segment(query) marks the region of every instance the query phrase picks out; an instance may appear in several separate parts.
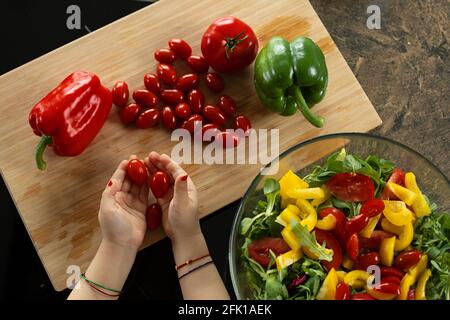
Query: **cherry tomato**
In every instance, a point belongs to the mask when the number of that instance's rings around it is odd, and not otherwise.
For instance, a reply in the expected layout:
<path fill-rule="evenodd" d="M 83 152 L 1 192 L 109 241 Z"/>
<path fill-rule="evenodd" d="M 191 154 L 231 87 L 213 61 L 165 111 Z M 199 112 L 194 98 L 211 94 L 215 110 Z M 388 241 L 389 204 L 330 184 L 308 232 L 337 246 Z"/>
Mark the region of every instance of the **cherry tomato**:
<path fill-rule="evenodd" d="M 381 280 L 388 283 L 393 283 L 399 285 L 400 285 L 401 281 L 401 278 L 399 278 L 395 276 L 389 276 L 387 277 L 382 277 Z"/>
<path fill-rule="evenodd" d="M 196 121 L 200 123 L 197 125 L 201 126 L 201 121 L 202 123 L 203 119 L 202 115 L 198 114 L 195 114 L 191 116 L 186 120 L 184 121 L 181 127 L 186 130 L 188 130 L 191 134 L 194 133 Z"/>
<path fill-rule="evenodd" d="M 214 140 L 220 144 L 223 148 L 232 148 L 237 147 L 240 141 L 239 136 L 235 134 L 232 132 L 226 131 L 222 131 L 224 132 L 219 132 L 216 136 Z"/>
<path fill-rule="evenodd" d="M 401 253 L 394 259 L 394 265 L 399 269 L 407 269 L 415 265 L 419 262 L 421 258 L 421 254 L 419 251 L 415 250 L 412 250 Z"/>
<path fill-rule="evenodd" d="M 244 22 L 234 17 L 224 17 L 216 20 L 208 27 L 202 38 L 201 47 L 202 53 L 211 67 L 217 71 L 223 73 L 233 73 L 242 70 L 253 62 L 258 52 L 258 41 L 256 36 L 252 29 Z"/>
<path fill-rule="evenodd" d="M 178 118 L 183 119 L 185 119 L 189 117 L 191 113 L 190 107 L 187 103 L 183 102 L 177 105 L 175 109 L 175 114 Z"/>
<path fill-rule="evenodd" d="M 211 91 L 215 93 L 216 93 L 220 92 L 224 90 L 224 82 L 222 78 L 219 74 L 215 73 L 207 73 L 206 76 L 205 81 L 206 79 L 206 84 Z"/>
<path fill-rule="evenodd" d="M 183 93 L 180 91 L 176 89 L 165 89 L 160 92 L 160 97 L 163 102 L 167 104 L 174 105 L 176 105 L 184 101 Z"/>
<path fill-rule="evenodd" d="M 161 90 L 161 85 L 158 77 L 156 74 L 148 73 L 144 76 L 144 84 L 147 90 L 148 90 L 154 93 L 154 94 L 158 94 Z"/>
<path fill-rule="evenodd" d="M 112 95 L 112 100 L 115 105 L 119 107 L 125 107 L 128 101 L 129 97 L 129 92 L 128 85 L 123 81 L 118 81 L 113 87 L 111 91 Z"/>
<path fill-rule="evenodd" d="M 188 93 L 187 97 L 187 101 L 189 104 L 193 113 L 201 113 L 204 105 L 205 103 L 205 98 L 202 92 L 198 89 L 193 89 Z"/>
<path fill-rule="evenodd" d="M 399 168 L 394 168 L 393 171 L 387 181 L 388 182 L 392 182 L 398 184 L 402 186 L 405 186 L 405 172 Z M 381 199 L 386 200 L 398 200 L 398 199 L 390 190 L 387 186 L 385 186 L 380 196 Z"/>
<path fill-rule="evenodd" d="M 341 200 L 353 202 L 367 201 L 374 198 L 374 194 L 375 188 L 373 183 L 369 177 L 361 174 L 355 173 L 338 173 L 332 177 L 326 182 L 326 186 L 332 195 Z"/>
<path fill-rule="evenodd" d="M 145 89 L 138 89 L 133 92 L 133 98 L 138 105 L 145 108 L 151 107 L 155 107 L 157 105 L 158 99 L 156 95 L 152 92 Z"/>
<path fill-rule="evenodd" d="M 267 268 L 270 262 L 270 256 L 269 249 L 277 256 L 284 253 L 289 252 L 290 248 L 285 241 L 281 238 L 268 237 L 264 237 L 256 240 L 249 244 L 247 248 L 250 257 L 257 262 L 264 268 Z"/>
<path fill-rule="evenodd" d="M 158 228 L 161 224 L 162 218 L 162 210 L 161 206 L 157 203 L 154 203 L 149 206 L 148 207 L 146 211 L 146 216 L 147 228 L 150 230 L 154 230 Z"/>
<path fill-rule="evenodd" d="M 227 116 L 231 117 L 235 115 L 236 111 L 236 104 L 234 100 L 229 96 L 227 95 L 222 95 L 219 99 L 218 106 Z"/>
<path fill-rule="evenodd" d="M 240 129 L 244 131 L 244 135 L 248 135 L 250 133 L 251 125 L 250 120 L 246 117 L 242 115 L 240 115 L 234 118 L 234 125 L 235 129 Z"/>
<path fill-rule="evenodd" d="M 336 287 L 335 300 L 349 300 L 350 298 L 350 289 L 348 285 L 343 282 L 339 282 Z"/>
<path fill-rule="evenodd" d="M 342 250 L 340 245 L 336 238 L 329 232 L 319 229 L 315 229 L 315 234 L 317 242 L 322 245 L 324 241 L 326 248 L 333 250 L 333 254 L 332 261 L 321 261 L 322 265 L 328 270 L 331 270 L 331 268 L 338 270 L 341 264 L 342 260 Z"/>
<path fill-rule="evenodd" d="M 161 198 L 165 196 L 167 193 L 169 189 L 169 179 L 168 174 L 162 171 L 157 171 L 151 176 L 150 181 L 150 187 L 154 196 L 157 198 Z"/>
<path fill-rule="evenodd" d="M 153 108 L 145 111 L 138 116 L 136 123 L 136 127 L 142 129 L 146 129 L 155 126 L 158 122 L 160 118 L 160 111 L 157 109 Z"/>
<path fill-rule="evenodd" d="M 367 216 L 370 218 L 374 217 L 383 212 L 385 206 L 383 201 L 378 199 L 371 199 L 363 204 L 360 210 L 360 214 L 363 215 Z"/>
<path fill-rule="evenodd" d="M 361 254 L 357 259 L 354 268 L 355 269 L 367 271 L 367 268 L 372 265 L 378 265 L 380 261 L 380 258 L 378 252 L 370 252 L 365 254 Z"/>
<path fill-rule="evenodd" d="M 135 121 L 140 113 L 140 109 L 138 105 L 134 103 L 132 103 L 120 110 L 120 118 L 123 124 L 128 125 Z"/>
<path fill-rule="evenodd" d="M 168 49 L 160 49 L 156 51 L 155 50 L 154 56 L 157 61 L 164 64 L 170 64 L 174 62 L 176 58 L 175 54 L 172 50 Z"/>
<path fill-rule="evenodd" d="M 408 294 L 407 296 L 408 300 L 415 300 L 415 289 L 411 288 L 410 290 L 409 288 Z"/>
<path fill-rule="evenodd" d="M 377 285 L 373 287 L 374 290 L 379 292 L 388 294 L 399 295 L 400 293 L 400 287 L 398 284 L 381 281 L 379 281 L 381 282 Z"/>
<path fill-rule="evenodd" d="M 332 231 L 332 232 L 339 241 L 343 248 L 346 244 L 346 238 L 347 240 L 345 226 L 347 221 L 347 217 L 346 216 L 343 212 L 336 208 L 330 207 L 329 207 L 322 209 L 319 213 L 319 217 L 323 218 L 331 214 L 332 215 L 336 218 L 336 226 Z"/>
<path fill-rule="evenodd" d="M 218 108 L 214 106 L 208 105 L 206 105 L 203 109 L 203 113 L 204 117 L 210 121 L 218 126 L 220 126 L 224 125 L 226 121 L 226 117 L 224 113 Z"/>
<path fill-rule="evenodd" d="M 388 232 L 381 230 L 374 230 L 372 233 L 371 237 L 369 238 L 360 237 L 360 245 L 361 249 L 363 249 L 371 251 L 378 251 L 380 247 L 381 243 L 383 239 L 388 238 L 395 236 L 393 233 Z"/>
<path fill-rule="evenodd" d="M 135 184 L 139 186 L 143 185 L 147 180 L 148 176 L 148 172 L 147 168 L 143 162 L 138 159 L 133 159 L 128 162 L 128 163 L 126 172 L 127 176 L 133 184 Z"/>
<path fill-rule="evenodd" d="M 208 72 L 209 66 L 206 60 L 203 56 L 192 55 L 187 59 L 187 63 L 190 68 L 196 73 L 200 74 L 204 74 Z"/>
<path fill-rule="evenodd" d="M 199 78 L 196 74 L 192 73 L 188 74 L 186 74 L 178 78 L 175 88 L 181 91 L 185 92 L 193 89 L 197 87 L 199 83 Z"/>
<path fill-rule="evenodd" d="M 177 124 L 176 118 L 174 113 L 171 107 L 167 106 L 165 106 L 162 110 L 161 116 L 162 122 L 164 126 L 166 129 L 171 130 L 175 128 Z"/>
<path fill-rule="evenodd" d="M 356 216 L 355 216 L 346 222 L 346 230 L 348 234 L 357 233 L 359 233 L 367 224 L 369 220 L 369 217 L 365 215 L 360 214 Z"/>
<path fill-rule="evenodd" d="M 183 60 L 186 60 L 192 54 L 192 50 L 188 43 L 182 39 L 171 39 L 168 44 L 170 49 L 174 52 L 176 56 L 177 56 Z"/>
<path fill-rule="evenodd" d="M 357 294 L 353 294 L 350 296 L 350 300 L 377 300 L 368 294 L 364 293 L 355 293 Z"/>
<path fill-rule="evenodd" d="M 216 124 L 210 123 L 208 124 L 203 125 L 202 130 L 202 141 L 210 141 L 214 139 L 220 132 L 220 131 Z"/>
<path fill-rule="evenodd" d="M 175 84 L 177 80 L 177 75 L 175 70 L 171 65 L 165 64 L 158 64 L 157 69 L 157 74 L 160 80 L 165 83 L 169 85 L 175 85 Z"/>
<path fill-rule="evenodd" d="M 404 276 L 405 274 L 406 273 L 394 267 L 386 267 L 384 266 L 380 268 L 381 278 L 386 277 L 396 277 L 400 279 L 402 279 Z"/>
<path fill-rule="evenodd" d="M 356 261 L 359 255 L 360 250 L 359 241 L 358 235 L 355 233 L 348 238 L 346 245 L 347 254 L 351 260 Z"/>

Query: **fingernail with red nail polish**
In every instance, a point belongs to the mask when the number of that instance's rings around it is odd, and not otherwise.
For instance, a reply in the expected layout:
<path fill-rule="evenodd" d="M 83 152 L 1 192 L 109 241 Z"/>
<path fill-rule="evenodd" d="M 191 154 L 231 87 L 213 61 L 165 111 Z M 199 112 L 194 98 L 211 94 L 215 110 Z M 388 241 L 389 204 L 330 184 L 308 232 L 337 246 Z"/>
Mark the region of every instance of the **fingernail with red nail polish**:
<path fill-rule="evenodd" d="M 186 181 L 188 179 L 188 175 L 185 175 L 180 178 L 182 181 Z"/>

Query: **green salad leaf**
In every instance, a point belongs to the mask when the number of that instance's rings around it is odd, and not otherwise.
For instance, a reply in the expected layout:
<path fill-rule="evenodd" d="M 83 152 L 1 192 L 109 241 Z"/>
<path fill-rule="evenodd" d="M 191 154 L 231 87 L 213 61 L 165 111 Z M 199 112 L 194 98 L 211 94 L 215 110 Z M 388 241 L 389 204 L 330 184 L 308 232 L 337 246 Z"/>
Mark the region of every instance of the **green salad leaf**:
<path fill-rule="evenodd" d="M 300 242 L 302 247 L 307 247 L 311 253 L 317 256 L 319 260 L 332 261 L 333 253 L 323 245 L 319 245 L 316 240 L 314 233 L 310 233 L 307 228 L 296 221 L 292 218 L 291 224 L 292 232 L 296 235 Z"/>

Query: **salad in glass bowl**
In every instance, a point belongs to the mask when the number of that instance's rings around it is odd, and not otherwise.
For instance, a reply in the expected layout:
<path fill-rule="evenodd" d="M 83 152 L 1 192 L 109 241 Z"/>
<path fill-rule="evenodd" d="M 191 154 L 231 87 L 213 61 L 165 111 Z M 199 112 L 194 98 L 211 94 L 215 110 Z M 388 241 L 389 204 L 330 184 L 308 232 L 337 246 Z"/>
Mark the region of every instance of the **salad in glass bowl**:
<path fill-rule="evenodd" d="M 323 164 L 310 167 L 303 176 L 289 169 L 284 171 L 280 178 L 261 177 L 262 188 L 257 199 L 251 200 L 253 210 L 240 218 L 236 225 L 239 241 L 240 279 L 233 278 L 235 289 L 237 281 L 245 282 L 247 298 L 256 299 L 325 300 L 401 300 L 450 299 L 450 214 L 439 211 L 438 207 L 417 182 L 414 170 L 407 170 L 392 161 L 372 155 L 362 157 L 342 149 L 327 157 Z M 236 267 L 232 266 L 232 277 Z"/>

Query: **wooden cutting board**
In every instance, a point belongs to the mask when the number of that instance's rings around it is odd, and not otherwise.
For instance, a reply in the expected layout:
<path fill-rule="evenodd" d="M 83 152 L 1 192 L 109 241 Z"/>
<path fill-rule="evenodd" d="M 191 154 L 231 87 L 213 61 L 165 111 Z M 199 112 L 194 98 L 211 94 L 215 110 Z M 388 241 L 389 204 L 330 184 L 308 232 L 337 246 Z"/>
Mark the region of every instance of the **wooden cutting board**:
<path fill-rule="evenodd" d="M 30 236 L 56 290 L 63 290 L 66 286 L 68 265 L 77 265 L 84 271 L 94 255 L 101 237 L 97 217 L 101 193 L 118 163 L 133 153 L 143 158 L 152 150 L 169 153 L 176 142 L 171 142 L 169 133 L 162 128 L 143 130 L 123 127 L 114 108 L 100 134 L 83 154 L 75 158 L 60 158 L 49 149 L 44 153 L 48 163 L 47 172 L 39 172 L 35 166 L 33 154 L 38 138 L 34 136 L 27 122 L 30 108 L 66 76 L 76 70 L 87 70 L 98 74 L 109 88 L 118 80 L 126 80 L 131 88 L 143 87 L 143 74 L 155 71 L 154 50 L 166 46 L 171 37 L 181 37 L 188 41 L 196 54 L 200 54 L 200 40 L 204 31 L 215 18 L 228 15 L 239 17 L 253 27 L 262 47 L 272 35 L 280 35 L 291 40 L 300 34 L 310 37 L 324 50 L 329 71 L 329 89 L 325 100 L 313 109 L 327 119 L 323 129 L 315 129 L 299 115 L 287 118 L 270 113 L 260 105 L 253 89 L 252 67 L 237 76 L 225 77 L 226 87 L 225 92 L 237 100 L 239 112 L 251 118 L 254 128 L 280 128 L 280 152 L 306 139 L 327 133 L 350 131 L 365 132 L 381 124 L 379 117 L 308 0 L 256 0 L 252 1 L 230 0 L 225 1 L 205 0 L 162 0 L 20 67 L 0 77 L 0 166 L 2 174 Z M 183 165 L 198 187 L 201 217 L 205 216 L 241 197 L 259 170 L 260 165 Z M 165 235 L 159 230 L 146 237 L 144 247 L 159 240 Z M 213 103 L 217 97 L 209 96 L 207 100 Z"/>

